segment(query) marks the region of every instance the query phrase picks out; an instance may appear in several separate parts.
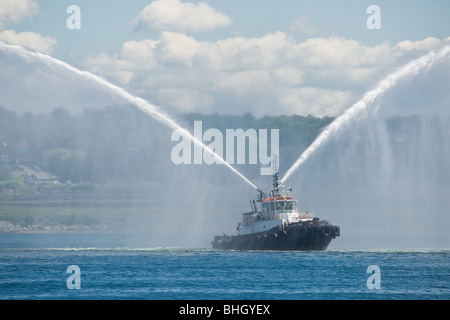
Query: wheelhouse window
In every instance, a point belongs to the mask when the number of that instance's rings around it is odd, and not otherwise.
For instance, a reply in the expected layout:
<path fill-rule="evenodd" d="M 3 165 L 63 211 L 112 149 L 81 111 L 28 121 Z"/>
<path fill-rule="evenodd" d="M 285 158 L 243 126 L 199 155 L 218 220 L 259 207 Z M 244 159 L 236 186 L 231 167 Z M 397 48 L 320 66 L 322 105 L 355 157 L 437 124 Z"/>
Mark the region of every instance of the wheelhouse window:
<path fill-rule="evenodd" d="M 292 210 L 294 206 L 294 201 L 286 201 L 286 204 L 285 209 L 288 210 Z"/>
<path fill-rule="evenodd" d="M 251 224 L 252 219 L 250 214 L 245 214 L 243 217 L 243 225 L 246 226 L 250 226 Z"/>
<path fill-rule="evenodd" d="M 284 210 L 284 201 L 276 201 L 276 210 Z"/>

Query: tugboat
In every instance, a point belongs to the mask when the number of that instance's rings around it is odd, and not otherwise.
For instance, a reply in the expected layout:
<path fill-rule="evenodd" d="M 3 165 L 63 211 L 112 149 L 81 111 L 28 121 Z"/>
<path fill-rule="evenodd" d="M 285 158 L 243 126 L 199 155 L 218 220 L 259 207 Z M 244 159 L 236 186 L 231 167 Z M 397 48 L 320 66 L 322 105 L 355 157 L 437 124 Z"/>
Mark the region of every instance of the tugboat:
<path fill-rule="evenodd" d="M 238 223 L 236 230 L 236 235 L 217 235 L 211 243 L 214 249 L 235 250 L 326 250 L 331 241 L 340 235 L 340 227 L 333 225 L 327 221 L 319 219 L 308 212 L 300 214 L 296 206 L 297 202 L 292 196 L 292 189 L 285 186 L 280 183 L 278 169 L 273 174 L 273 185 L 274 189 L 266 196 L 262 190 L 258 189 L 259 194 L 257 200 L 250 201 L 251 207 L 251 212 L 243 213 L 242 222 Z M 256 205 L 256 202 L 261 202 L 259 211 Z"/>

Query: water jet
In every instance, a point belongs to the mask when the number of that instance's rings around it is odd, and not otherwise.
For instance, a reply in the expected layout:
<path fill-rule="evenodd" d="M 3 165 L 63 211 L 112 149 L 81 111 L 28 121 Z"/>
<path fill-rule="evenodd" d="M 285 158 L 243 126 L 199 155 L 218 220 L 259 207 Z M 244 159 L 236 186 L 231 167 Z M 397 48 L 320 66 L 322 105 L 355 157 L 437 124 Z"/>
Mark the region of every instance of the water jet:
<path fill-rule="evenodd" d="M 208 147 L 173 120 L 170 116 L 161 111 L 158 107 L 139 97 L 132 95 L 125 90 L 89 72 L 80 70 L 62 61 L 45 54 L 28 50 L 20 46 L 8 44 L 0 40 L 0 50 L 18 55 L 26 61 L 33 60 L 44 64 L 50 68 L 55 68 L 61 72 L 68 73 L 99 85 L 132 104 L 151 116 L 158 121 L 168 126 L 173 129 L 183 133 L 188 138 L 196 145 L 200 147 L 226 166 L 254 189 L 258 189 L 254 184 L 241 173 L 224 160 L 223 158 Z"/>

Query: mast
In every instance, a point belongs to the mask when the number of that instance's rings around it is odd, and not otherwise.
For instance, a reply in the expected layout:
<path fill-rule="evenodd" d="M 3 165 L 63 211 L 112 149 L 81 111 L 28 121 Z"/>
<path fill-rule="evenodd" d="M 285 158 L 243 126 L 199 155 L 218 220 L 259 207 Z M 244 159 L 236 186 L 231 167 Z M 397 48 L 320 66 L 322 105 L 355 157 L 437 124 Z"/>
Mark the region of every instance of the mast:
<path fill-rule="evenodd" d="M 274 191 L 277 191 L 278 193 L 279 185 L 281 184 L 279 176 L 278 163 L 278 158 L 276 154 L 273 154 L 273 160 L 272 158 L 273 165 L 273 169 L 272 167 L 273 173 L 272 172 L 273 179 L 273 183 Z"/>

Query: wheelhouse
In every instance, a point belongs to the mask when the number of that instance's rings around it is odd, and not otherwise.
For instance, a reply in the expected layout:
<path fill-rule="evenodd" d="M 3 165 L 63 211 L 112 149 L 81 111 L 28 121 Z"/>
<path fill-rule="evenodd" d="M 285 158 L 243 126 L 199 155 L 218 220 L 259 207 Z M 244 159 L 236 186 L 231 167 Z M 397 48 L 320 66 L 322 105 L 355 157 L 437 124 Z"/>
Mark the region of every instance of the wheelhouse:
<path fill-rule="evenodd" d="M 290 196 L 276 196 L 274 197 L 273 197 L 262 200 L 262 206 L 263 212 L 268 214 L 283 213 L 288 213 L 296 211 L 296 205 L 297 201 L 293 198 Z"/>

